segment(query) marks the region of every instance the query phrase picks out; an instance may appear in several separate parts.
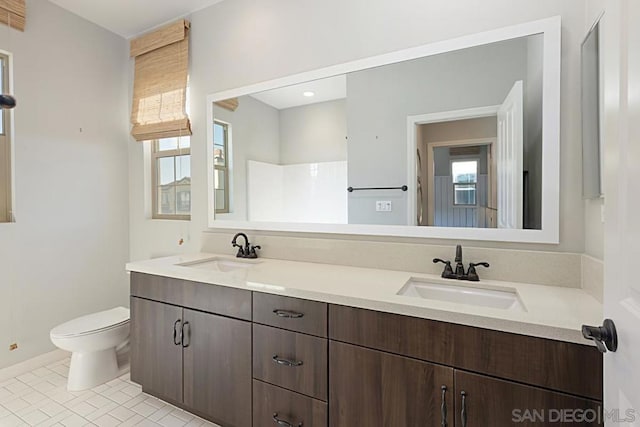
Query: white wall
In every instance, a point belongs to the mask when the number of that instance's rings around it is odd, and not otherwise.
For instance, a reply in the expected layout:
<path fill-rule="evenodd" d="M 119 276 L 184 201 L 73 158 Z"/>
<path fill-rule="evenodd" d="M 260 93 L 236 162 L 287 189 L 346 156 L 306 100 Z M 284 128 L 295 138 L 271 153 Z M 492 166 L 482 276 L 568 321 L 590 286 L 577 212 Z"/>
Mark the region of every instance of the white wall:
<path fill-rule="evenodd" d="M 193 125 L 193 183 L 192 220 L 188 223 L 147 220 L 144 216 L 144 201 L 139 197 L 144 187 L 143 150 L 140 145 L 130 145 L 131 177 L 132 258 L 143 258 L 162 253 L 201 250 L 202 232 L 207 226 L 206 149 L 206 95 L 213 93 L 331 65 L 437 41 L 557 15 L 563 19 L 563 45 L 561 101 L 561 217 L 559 245 L 510 244 L 483 242 L 467 242 L 468 246 L 497 247 L 555 251 L 582 252 L 584 248 L 584 206 L 578 189 L 581 184 L 580 136 L 579 48 L 584 32 L 584 2 L 580 0 L 550 0 L 528 1 L 499 0 L 446 2 L 435 0 L 382 0 L 374 2 L 327 0 L 320 2 L 312 0 L 235 0 L 222 2 L 191 15 L 191 117 Z M 215 234 L 207 238 L 218 239 L 226 248 L 227 234 Z M 377 241 L 403 241 L 407 239 L 376 238 Z M 178 247 L 177 242 L 182 235 L 187 243 Z M 423 239 L 422 243 L 444 243 L 440 241 Z M 323 235 L 328 240 L 336 236 Z"/>
<path fill-rule="evenodd" d="M 0 224 L 0 368 L 55 348 L 48 339 L 52 327 L 73 317 L 119 305 L 128 306 L 128 280 L 123 267 L 128 258 L 127 147 L 128 136 L 127 73 L 128 50 L 125 40 L 43 0 L 27 0 L 27 24 L 25 33 L 11 31 L 9 41 L 5 25 L 0 27 L 0 48 L 14 52 L 14 83 L 17 106 L 15 110 L 15 148 L 16 224 Z M 18 351 L 9 352 L 8 347 L 11 342 L 18 342 Z"/>
<path fill-rule="evenodd" d="M 341 161 L 347 159 L 347 146 L 346 103 L 344 99 L 336 100 L 289 108 L 280 110 L 280 164 L 311 163 Z"/>

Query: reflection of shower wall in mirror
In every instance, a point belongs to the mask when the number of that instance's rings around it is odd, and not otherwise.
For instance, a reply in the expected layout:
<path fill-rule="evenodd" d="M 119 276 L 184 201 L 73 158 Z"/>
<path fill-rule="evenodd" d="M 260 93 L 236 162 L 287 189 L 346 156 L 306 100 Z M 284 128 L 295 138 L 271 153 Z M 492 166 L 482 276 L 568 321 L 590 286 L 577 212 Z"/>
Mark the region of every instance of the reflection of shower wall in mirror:
<path fill-rule="evenodd" d="M 347 223 L 347 161 L 311 163 L 288 165 L 277 165 L 261 162 L 247 161 L 248 197 L 248 215 L 250 221 L 274 222 Z"/>

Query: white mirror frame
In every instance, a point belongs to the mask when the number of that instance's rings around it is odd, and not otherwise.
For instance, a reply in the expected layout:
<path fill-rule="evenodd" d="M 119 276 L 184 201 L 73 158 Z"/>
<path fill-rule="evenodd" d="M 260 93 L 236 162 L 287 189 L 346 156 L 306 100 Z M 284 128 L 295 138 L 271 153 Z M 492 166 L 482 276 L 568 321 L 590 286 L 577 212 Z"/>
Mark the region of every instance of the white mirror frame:
<path fill-rule="evenodd" d="M 556 16 L 544 19 L 447 40 L 315 70 L 212 94 L 207 96 L 207 161 L 208 187 L 208 224 L 210 228 L 272 231 L 344 234 L 468 240 L 559 244 L 559 215 L 560 119 L 561 41 L 561 18 Z M 398 225 L 299 223 L 284 222 L 260 222 L 229 220 L 215 221 L 215 203 L 213 187 L 213 103 L 218 101 L 352 72 L 486 44 L 527 36 L 543 33 L 543 104 L 542 173 L 542 226 L 541 230 L 519 229 L 470 228 Z M 408 179 L 416 173 L 408 165 Z"/>

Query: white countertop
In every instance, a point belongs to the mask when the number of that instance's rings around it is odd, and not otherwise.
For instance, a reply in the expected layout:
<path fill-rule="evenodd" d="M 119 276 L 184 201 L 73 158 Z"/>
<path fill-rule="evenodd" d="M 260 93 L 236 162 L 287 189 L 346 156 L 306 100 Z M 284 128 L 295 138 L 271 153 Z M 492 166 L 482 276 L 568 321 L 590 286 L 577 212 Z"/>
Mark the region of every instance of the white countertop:
<path fill-rule="evenodd" d="M 460 282 L 453 280 L 444 281 L 439 276 L 417 273 L 261 258 L 256 260 L 240 260 L 255 263 L 251 268 L 222 272 L 209 269 L 178 265 L 217 257 L 235 261 L 233 256 L 198 253 L 128 263 L 125 268 L 130 271 L 200 282 L 349 306 L 508 332 L 589 345 L 590 341 L 585 340 L 581 333 L 581 324 L 597 325 L 601 323 L 603 314 L 602 304 L 582 289 L 484 280 L 480 282 Z M 396 295 L 411 277 L 425 279 L 439 283 L 449 283 L 468 286 L 509 288 L 516 291 L 526 311 L 515 311 Z"/>

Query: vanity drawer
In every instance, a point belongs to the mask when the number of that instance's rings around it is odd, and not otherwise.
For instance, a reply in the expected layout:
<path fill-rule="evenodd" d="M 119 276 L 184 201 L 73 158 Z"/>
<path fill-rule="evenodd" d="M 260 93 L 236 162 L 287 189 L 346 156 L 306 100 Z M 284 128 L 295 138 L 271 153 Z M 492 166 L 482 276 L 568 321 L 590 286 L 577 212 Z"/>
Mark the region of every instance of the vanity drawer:
<path fill-rule="evenodd" d="M 296 427 L 300 425 L 307 427 L 327 427 L 327 403 L 278 387 L 257 380 L 253 380 L 253 427 L 270 427 L 277 425 L 287 425 L 283 422 L 287 422 Z M 283 423 L 277 424 L 277 420 L 281 420 Z"/>
<path fill-rule="evenodd" d="M 251 320 L 251 304 L 252 296 L 250 291 L 203 283 L 146 274 L 132 272 L 130 281 L 131 285 L 131 295 L 137 297 L 185 307 L 244 320 Z"/>
<path fill-rule="evenodd" d="M 576 344 L 431 320 L 337 305 L 330 305 L 330 339 L 479 373 L 563 392 L 596 400 L 602 400 L 602 354 L 593 346 Z"/>
<path fill-rule="evenodd" d="M 327 401 L 328 341 L 325 339 L 260 325 L 253 324 L 253 377 L 321 400 Z"/>
<path fill-rule="evenodd" d="M 327 305 L 326 303 L 268 294 L 264 293 L 254 292 L 253 299 L 253 321 L 255 322 L 290 330 L 323 337 L 327 337 Z"/>

